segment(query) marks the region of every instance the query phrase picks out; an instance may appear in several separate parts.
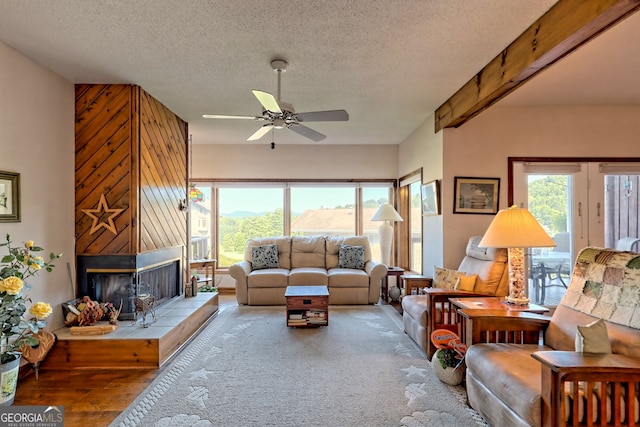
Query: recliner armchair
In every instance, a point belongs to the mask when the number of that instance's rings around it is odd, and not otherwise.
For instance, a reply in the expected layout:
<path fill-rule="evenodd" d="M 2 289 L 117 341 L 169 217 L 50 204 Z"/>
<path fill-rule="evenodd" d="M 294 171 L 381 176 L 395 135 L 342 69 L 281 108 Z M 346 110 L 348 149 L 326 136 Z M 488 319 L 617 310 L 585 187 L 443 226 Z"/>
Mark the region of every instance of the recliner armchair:
<path fill-rule="evenodd" d="M 448 329 L 460 334 L 455 311 L 449 306 L 448 299 L 453 298 L 480 296 L 506 296 L 508 292 L 508 257 L 506 248 L 482 248 L 477 245 L 483 236 L 474 236 L 469 239 L 466 248 L 466 254 L 457 270 L 468 275 L 478 274 L 472 291 L 465 291 L 458 289 L 429 288 L 424 295 L 406 295 L 402 300 L 404 330 L 423 350 L 430 361 L 436 350 L 430 339 L 431 332 L 436 329 Z M 432 281 L 428 286 L 432 286 Z"/>

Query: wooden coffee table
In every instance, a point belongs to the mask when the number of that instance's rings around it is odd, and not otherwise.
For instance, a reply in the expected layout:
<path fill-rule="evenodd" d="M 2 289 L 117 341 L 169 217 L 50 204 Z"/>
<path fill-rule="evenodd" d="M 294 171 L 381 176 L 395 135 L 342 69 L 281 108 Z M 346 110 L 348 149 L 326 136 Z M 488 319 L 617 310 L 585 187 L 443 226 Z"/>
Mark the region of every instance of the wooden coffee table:
<path fill-rule="evenodd" d="M 327 326 L 329 314 L 328 307 L 328 298 L 329 294 L 327 286 L 288 286 L 285 291 L 286 307 L 286 314 L 287 326 L 294 327 L 312 327 Z"/>

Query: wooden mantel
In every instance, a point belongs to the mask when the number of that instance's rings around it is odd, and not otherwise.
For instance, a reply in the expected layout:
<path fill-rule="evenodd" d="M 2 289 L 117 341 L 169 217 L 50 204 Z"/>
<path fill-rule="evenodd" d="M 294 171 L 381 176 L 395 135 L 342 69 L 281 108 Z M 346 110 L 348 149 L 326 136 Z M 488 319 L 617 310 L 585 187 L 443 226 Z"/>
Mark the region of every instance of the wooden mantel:
<path fill-rule="evenodd" d="M 551 65 L 623 19 L 640 9 L 640 0 L 559 0 L 549 11 L 536 21 L 532 25 L 435 111 L 435 133 L 447 127 L 458 127 L 505 96 L 542 70 Z"/>

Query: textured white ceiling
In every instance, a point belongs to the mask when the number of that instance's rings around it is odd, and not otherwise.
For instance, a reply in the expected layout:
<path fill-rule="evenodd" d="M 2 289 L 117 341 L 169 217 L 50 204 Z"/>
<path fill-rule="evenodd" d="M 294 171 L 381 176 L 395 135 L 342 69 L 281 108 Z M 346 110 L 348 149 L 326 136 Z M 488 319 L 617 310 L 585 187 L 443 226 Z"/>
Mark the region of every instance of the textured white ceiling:
<path fill-rule="evenodd" d="M 202 119 L 201 114 L 259 115 L 262 109 L 250 90 L 257 89 L 276 94 L 277 75 L 270 68 L 270 60 L 281 57 L 289 62 L 289 69 L 282 77 L 282 99 L 293 104 L 298 112 L 346 108 L 350 115 L 350 122 L 312 123 L 310 127 L 329 136 L 319 144 L 397 144 L 552 5 L 556 0 L 293 0 L 111 0 L 0 0 L 0 40 L 74 83 L 132 83 L 140 86 L 189 123 L 194 144 L 250 144 L 245 141 L 261 124 L 253 121 Z M 316 144 L 289 130 L 276 130 L 275 139 L 278 144 Z M 256 143 L 271 142 L 271 134 Z"/>

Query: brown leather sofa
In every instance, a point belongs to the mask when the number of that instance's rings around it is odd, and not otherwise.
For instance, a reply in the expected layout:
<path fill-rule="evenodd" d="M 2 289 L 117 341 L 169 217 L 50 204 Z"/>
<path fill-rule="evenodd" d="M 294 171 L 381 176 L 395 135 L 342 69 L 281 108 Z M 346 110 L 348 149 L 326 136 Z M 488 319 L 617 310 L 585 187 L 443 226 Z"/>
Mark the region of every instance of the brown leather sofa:
<path fill-rule="evenodd" d="M 570 283 L 564 298 L 551 317 L 536 315 L 480 310 L 460 310 L 466 320 L 465 342 L 471 345 L 466 354 L 466 384 L 469 404 L 493 426 L 575 426 L 579 425 L 602 426 L 627 426 L 640 424 L 640 290 L 640 254 L 629 252 L 588 247 L 582 250 L 576 260 Z M 604 318 L 606 329 L 601 327 L 601 337 L 592 337 L 592 342 L 600 347 L 609 341 L 611 353 L 595 353 L 585 346 L 584 352 L 575 352 L 577 326 L 585 326 Z M 541 332 L 544 340 L 540 342 Z"/>
<path fill-rule="evenodd" d="M 473 291 L 467 291 L 436 288 L 428 289 L 424 295 L 406 295 L 402 300 L 404 330 L 425 352 L 429 361 L 436 350 L 429 338 L 434 329 L 447 329 L 459 333 L 456 317 L 448 303 L 449 298 L 458 298 L 468 296 L 504 296 L 508 294 L 508 261 L 507 250 L 503 248 L 482 248 L 477 245 L 483 236 L 473 236 L 468 241 L 466 248 L 466 254 L 457 270 L 469 275 L 477 274 L 476 282 Z"/>

